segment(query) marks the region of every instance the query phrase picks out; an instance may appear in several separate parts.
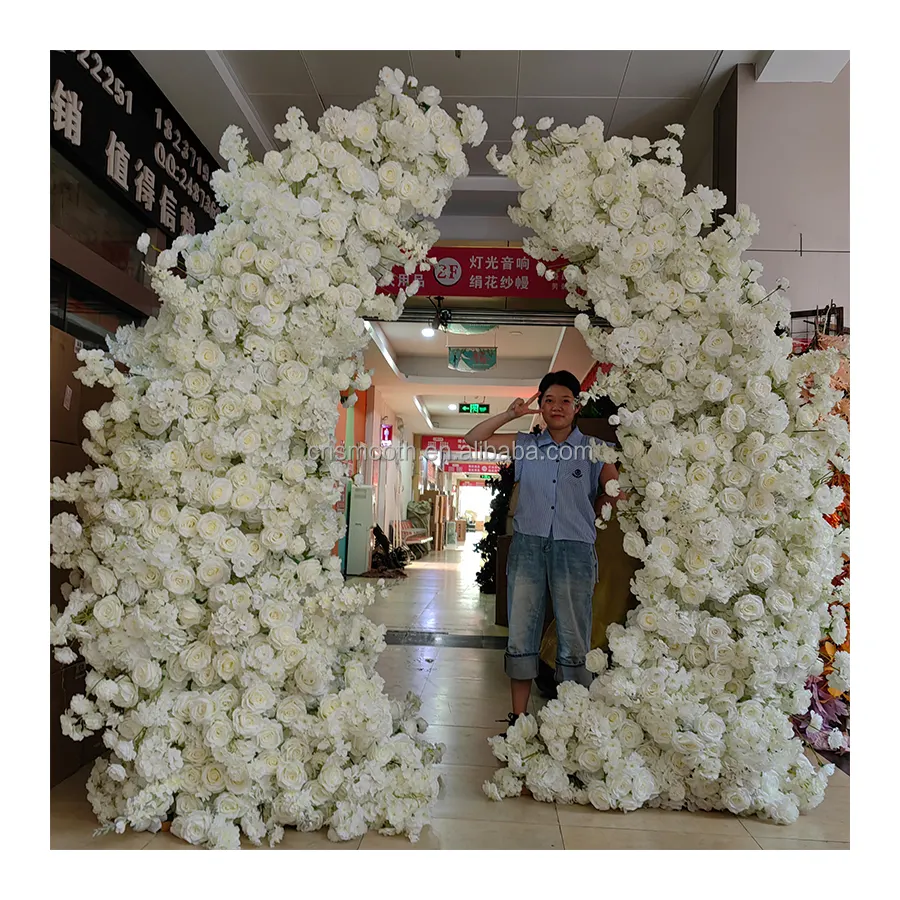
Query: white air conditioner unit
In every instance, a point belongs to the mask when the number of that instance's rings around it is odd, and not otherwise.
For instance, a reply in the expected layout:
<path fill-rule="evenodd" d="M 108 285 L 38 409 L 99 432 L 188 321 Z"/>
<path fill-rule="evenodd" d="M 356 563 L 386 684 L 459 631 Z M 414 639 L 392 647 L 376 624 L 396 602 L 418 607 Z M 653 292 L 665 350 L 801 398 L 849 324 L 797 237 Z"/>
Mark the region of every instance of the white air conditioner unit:
<path fill-rule="evenodd" d="M 351 485 L 349 501 L 349 520 L 347 536 L 347 544 L 346 571 L 347 575 L 360 575 L 371 569 L 371 538 L 374 525 L 374 487 L 366 485 Z"/>

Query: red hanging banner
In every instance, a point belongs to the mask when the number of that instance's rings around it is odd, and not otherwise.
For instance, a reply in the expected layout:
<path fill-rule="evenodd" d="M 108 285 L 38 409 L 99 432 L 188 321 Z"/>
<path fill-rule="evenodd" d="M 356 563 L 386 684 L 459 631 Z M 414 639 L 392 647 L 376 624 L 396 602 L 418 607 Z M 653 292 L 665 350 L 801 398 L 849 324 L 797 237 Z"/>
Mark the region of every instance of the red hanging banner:
<path fill-rule="evenodd" d="M 407 287 L 412 280 L 420 281 L 419 295 L 453 297 L 512 297 L 536 299 L 565 299 L 567 292 L 561 271 L 551 283 L 536 273 L 536 261 L 519 248 L 495 247 L 458 247 L 436 246 L 428 254 L 437 259 L 437 263 L 430 271 L 406 275 L 401 267 L 394 267 L 394 282 L 386 287 L 378 288 L 379 292 L 396 295 L 401 287 Z"/>

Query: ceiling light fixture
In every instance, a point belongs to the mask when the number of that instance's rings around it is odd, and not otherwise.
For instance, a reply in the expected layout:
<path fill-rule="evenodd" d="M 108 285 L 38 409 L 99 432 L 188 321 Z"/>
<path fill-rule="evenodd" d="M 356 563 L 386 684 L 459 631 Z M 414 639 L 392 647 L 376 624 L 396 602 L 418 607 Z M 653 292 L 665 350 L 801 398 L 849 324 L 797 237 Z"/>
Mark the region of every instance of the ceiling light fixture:
<path fill-rule="evenodd" d="M 426 326 L 421 332 L 424 337 L 428 338 L 432 338 L 435 334 L 435 330 L 430 326 Z"/>
<path fill-rule="evenodd" d="M 455 404 L 450 404 L 448 405 L 448 409 L 452 411 L 456 411 L 458 408 L 457 404 L 453 403 Z"/>
<path fill-rule="evenodd" d="M 508 333 L 512 336 L 520 336 L 524 333 L 523 332 L 518 330 L 513 330 Z"/>

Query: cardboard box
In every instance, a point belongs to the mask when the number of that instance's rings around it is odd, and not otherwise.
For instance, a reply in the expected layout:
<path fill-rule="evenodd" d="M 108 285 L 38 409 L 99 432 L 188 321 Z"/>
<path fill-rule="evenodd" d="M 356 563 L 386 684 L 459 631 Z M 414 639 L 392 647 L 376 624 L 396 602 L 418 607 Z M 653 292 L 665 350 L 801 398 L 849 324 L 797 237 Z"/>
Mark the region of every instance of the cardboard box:
<path fill-rule="evenodd" d="M 79 442 L 78 432 L 81 413 L 81 384 L 74 376 L 74 371 L 81 367 L 76 357 L 76 339 L 51 325 L 50 332 L 50 441 L 74 444 Z"/>

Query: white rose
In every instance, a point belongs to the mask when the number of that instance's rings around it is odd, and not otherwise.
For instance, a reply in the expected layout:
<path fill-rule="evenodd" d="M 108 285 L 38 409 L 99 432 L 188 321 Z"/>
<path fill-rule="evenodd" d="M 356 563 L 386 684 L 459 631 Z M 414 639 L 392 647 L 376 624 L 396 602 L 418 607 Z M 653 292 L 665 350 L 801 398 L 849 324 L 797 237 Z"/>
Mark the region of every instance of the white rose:
<path fill-rule="evenodd" d="M 747 496 L 747 509 L 749 513 L 758 516 L 764 516 L 769 514 L 775 510 L 775 496 L 769 492 L 755 488 L 751 488 Z"/>
<path fill-rule="evenodd" d="M 183 649 L 179 655 L 179 660 L 186 671 L 192 673 L 196 673 L 201 671 L 211 664 L 212 658 L 212 653 L 210 647 L 202 643 L 196 642 Z"/>
<path fill-rule="evenodd" d="M 593 648 L 587 655 L 585 659 L 585 665 L 588 670 L 593 673 L 599 673 L 604 671 L 607 667 L 607 656 L 605 652 L 599 648 Z"/>
<path fill-rule="evenodd" d="M 730 812 L 736 815 L 740 815 L 748 810 L 753 802 L 751 793 L 745 788 L 738 786 L 730 786 L 723 791 L 722 796 L 722 802 L 724 807 Z"/>
<path fill-rule="evenodd" d="M 653 402 L 648 409 L 647 418 L 650 424 L 658 427 L 670 423 L 674 416 L 675 409 L 672 401 L 665 399 L 661 399 Z"/>
<path fill-rule="evenodd" d="M 717 374 L 712 377 L 704 392 L 704 396 L 712 402 L 722 402 L 728 398 L 731 393 L 732 387 L 732 381 L 726 376 L 721 374 Z"/>
<path fill-rule="evenodd" d="M 209 791 L 213 793 L 218 793 L 226 789 L 224 768 L 221 764 L 213 762 L 205 765 L 202 770 L 202 785 Z"/>
<path fill-rule="evenodd" d="M 638 216 L 638 210 L 632 205 L 622 201 L 617 201 L 610 207 L 609 214 L 610 221 L 619 228 L 625 231 L 631 229 L 637 220 Z"/>
<path fill-rule="evenodd" d="M 402 179 L 403 175 L 403 170 L 400 163 L 394 160 L 390 160 L 381 165 L 378 171 L 379 182 L 386 191 L 395 191 Z"/>
<path fill-rule="evenodd" d="M 162 671 L 160 665 L 154 660 L 143 659 L 139 661 L 132 671 L 131 676 L 133 681 L 138 687 L 148 691 L 155 691 L 162 681 Z"/>
<path fill-rule="evenodd" d="M 116 595 L 112 594 L 104 597 L 94 605 L 92 612 L 95 619 L 101 626 L 108 629 L 117 628 L 120 624 L 124 611 L 124 607 Z"/>
<path fill-rule="evenodd" d="M 747 419 L 746 411 L 743 407 L 734 405 L 728 405 L 722 414 L 721 419 L 722 427 L 728 431 L 735 434 L 740 433 L 746 427 Z"/>
<path fill-rule="evenodd" d="M 747 622 L 754 621 L 762 617 L 765 613 L 765 608 L 762 599 L 756 595 L 748 594 L 738 599 L 734 606 L 735 614 L 741 620 Z"/>
<path fill-rule="evenodd" d="M 702 349 L 711 357 L 716 358 L 727 356 L 731 354 L 733 346 L 732 339 L 728 332 L 722 329 L 713 329 L 707 336 L 702 345 Z"/>
<path fill-rule="evenodd" d="M 739 512 L 744 509 L 746 502 L 746 498 L 744 494 L 739 488 L 729 487 L 723 490 L 719 495 L 719 503 L 724 512 L 731 513 Z"/>
<path fill-rule="evenodd" d="M 786 617 L 792 613 L 794 608 L 794 604 L 792 596 L 785 590 L 778 588 L 770 588 L 766 594 L 766 603 L 769 608 L 774 614 Z"/>
<path fill-rule="evenodd" d="M 300 199 L 298 208 L 301 216 L 306 219 L 315 220 L 319 219 L 322 213 L 322 208 L 320 203 L 314 198 L 309 196 L 305 196 Z"/>
<path fill-rule="evenodd" d="M 209 276 L 213 267 L 213 259 L 209 254 L 201 250 L 196 250 L 187 255 L 185 262 L 185 268 L 188 274 L 197 279 L 202 280 Z"/>
<path fill-rule="evenodd" d="M 229 505 L 233 491 L 233 486 L 229 479 L 220 477 L 212 480 L 207 492 L 207 499 L 211 506 L 221 508 Z"/>
<path fill-rule="evenodd" d="M 637 749 L 644 742 L 644 734 L 640 726 L 630 720 L 626 720 L 619 729 L 616 736 L 624 749 L 629 750 Z"/>
<path fill-rule="evenodd" d="M 716 444 L 711 435 L 704 433 L 693 436 L 689 443 L 689 449 L 694 458 L 700 461 L 705 461 L 713 458 L 716 454 Z"/>
<path fill-rule="evenodd" d="M 94 592 L 100 595 L 112 594 L 117 587 L 118 581 L 112 571 L 104 566 L 96 566 L 90 573 L 90 579 L 92 588 Z"/>
<path fill-rule="evenodd" d="M 287 790 L 296 791 L 303 787 L 307 780 L 307 775 L 304 766 L 298 761 L 278 762 L 276 773 L 276 778 L 280 786 Z"/>
<path fill-rule="evenodd" d="M 257 254 L 255 260 L 255 266 L 260 275 L 265 278 L 270 278 L 274 273 L 281 261 L 278 255 L 266 249 L 262 249 Z"/>
<path fill-rule="evenodd" d="M 347 224 L 344 218 L 340 215 L 330 211 L 321 217 L 319 224 L 323 234 L 334 240 L 343 240 L 346 234 Z"/>
<path fill-rule="evenodd" d="M 242 270 L 241 262 L 232 256 L 224 258 L 221 262 L 221 270 L 224 275 L 231 278 L 236 277 Z"/>
<path fill-rule="evenodd" d="M 337 765 L 331 764 L 327 764 L 321 771 L 318 777 L 318 782 L 328 793 L 332 794 L 336 792 L 343 782 L 344 778 L 342 770 Z"/>
<path fill-rule="evenodd" d="M 218 542 L 227 529 L 227 523 L 225 519 L 221 514 L 209 512 L 200 516 L 197 523 L 197 534 L 203 539 L 212 543 Z"/>
<path fill-rule="evenodd" d="M 265 294 L 265 284 L 261 277 L 253 273 L 243 273 L 240 279 L 240 293 L 243 298 L 251 303 L 259 303 Z"/>
<path fill-rule="evenodd" d="M 252 264 L 257 252 L 256 245 L 249 241 L 243 241 L 236 246 L 233 252 L 233 256 L 240 262 L 241 266 L 246 267 Z"/>
<path fill-rule="evenodd" d="M 196 361 L 203 367 L 211 371 L 219 368 L 224 364 L 225 360 L 224 353 L 218 345 L 208 340 L 203 340 L 198 346 L 195 355 Z"/>
<path fill-rule="evenodd" d="M 209 556 L 201 562 L 197 569 L 197 579 L 206 587 L 227 582 L 231 575 L 231 568 L 225 561 L 216 556 Z"/>
<path fill-rule="evenodd" d="M 363 182 L 361 169 L 358 163 L 354 160 L 353 162 L 349 162 L 342 165 L 337 169 L 337 177 L 343 189 L 349 193 L 360 191 L 363 186 Z"/>
<path fill-rule="evenodd" d="M 761 554 L 750 554 L 745 561 L 744 566 L 744 572 L 749 581 L 753 583 L 762 583 L 769 580 L 773 574 L 773 568 L 772 561 L 767 557 Z"/>
<path fill-rule="evenodd" d="M 177 816 L 172 823 L 172 833 L 188 843 L 195 845 L 199 845 L 205 842 L 212 824 L 213 815 L 203 810 L 196 810 L 184 816 Z M 186 789 L 187 785 L 186 772 L 182 770 L 182 784 Z M 200 780 L 198 776 L 196 787 L 200 786 Z"/>
<path fill-rule="evenodd" d="M 687 291 L 695 294 L 706 290 L 709 284 L 710 277 L 707 271 L 699 269 L 691 269 L 682 273 L 681 278 L 681 282 Z"/>
<path fill-rule="evenodd" d="M 758 405 L 763 405 L 767 402 L 771 392 L 772 382 L 768 375 L 756 375 L 747 379 L 746 392 L 752 401 Z"/>
<path fill-rule="evenodd" d="M 603 759 L 599 751 L 592 747 L 582 745 L 576 749 L 574 756 L 574 760 L 580 770 L 590 772 L 598 772 L 602 767 L 603 763 Z"/>
<path fill-rule="evenodd" d="M 664 358 L 661 369 L 663 375 L 671 381 L 682 381 L 685 377 L 687 373 L 687 365 L 682 357 L 673 355 Z"/>
<path fill-rule="evenodd" d="M 165 589 L 178 596 L 186 595 L 192 592 L 194 588 L 195 582 L 194 574 L 192 570 L 186 567 L 178 567 L 176 568 L 168 569 L 163 576 L 163 585 Z"/>
<path fill-rule="evenodd" d="M 695 584 L 689 582 L 680 588 L 680 593 L 683 601 L 690 606 L 699 606 L 706 599 L 706 594 Z"/>

